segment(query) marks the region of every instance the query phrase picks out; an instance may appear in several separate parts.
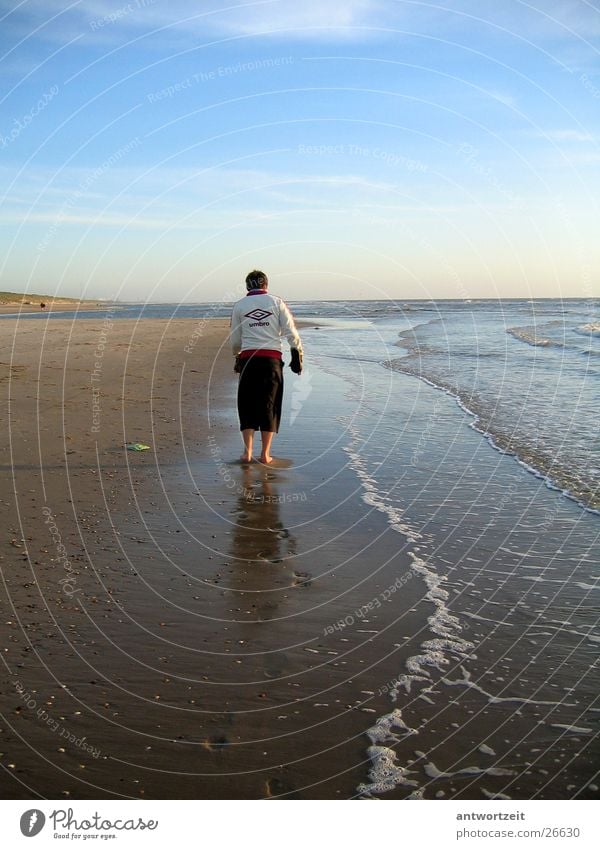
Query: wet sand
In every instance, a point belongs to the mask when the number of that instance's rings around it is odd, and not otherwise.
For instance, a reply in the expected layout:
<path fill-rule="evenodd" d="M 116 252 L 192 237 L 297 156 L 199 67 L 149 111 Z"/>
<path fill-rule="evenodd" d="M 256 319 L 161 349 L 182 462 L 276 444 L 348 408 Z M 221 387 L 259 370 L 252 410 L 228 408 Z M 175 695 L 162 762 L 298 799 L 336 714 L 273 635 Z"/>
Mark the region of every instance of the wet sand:
<path fill-rule="evenodd" d="M 339 437 L 344 389 L 340 380 L 315 370 L 298 380 L 286 369 L 286 401 L 282 430 L 274 444 L 275 466 L 241 465 L 235 402 L 236 381 L 226 340 L 226 320 L 71 321 L 54 319 L 51 324 L 22 323 L 14 339 L 3 325 L 0 383 L 10 406 L 3 452 L 2 501 L 9 516 L 0 550 L 3 589 L 1 727 L 2 792 L 5 798 L 353 798 L 370 773 L 368 728 L 395 708 L 389 697 L 407 663 L 431 636 L 427 620 L 436 608 L 412 566 L 411 545 L 380 510 L 365 506 L 364 490 Z M 528 798 L 547 778 L 515 773 L 519 757 L 507 744 L 494 757 L 471 742 L 490 740 L 505 719 L 519 723 L 526 705 L 507 701 L 492 703 L 478 690 L 461 684 L 460 656 L 445 671 L 446 684 L 427 693 L 399 693 L 405 719 L 421 736 L 399 733 L 395 746 L 401 764 L 430 779 L 426 797 L 484 798 L 517 781 L 512 798 Z M 445 497 L 432 479 L 430 490 L 408 475 L 402 482 L 414 516 L 422 515 L 422 527 L 441 525 L 444 515 L 431 508 Z M 479 675 L 491 666 L 474 598 L 472 628 L 464 628 L 464 639 L 478 640 Z M 448 543 L 440 556 L 464 566 L 473 546 L 443 529 Z M 493 453 L 481 440 L 481 456 L 456 456 L 484 476 Z M 486 770 L 483 786 L 474 773 L 446 779 L 434 774 L 476 764 Z M 593 759 L 584 754 L 571 767 L 585 783 L 594 772 Z M 407 798 L 413 789 L 407 784 L 381 798 Z M 454 570 L 452 590 L 464 607 L 459 572 Z M 570 734 L 561 757 L 581 750 Z M 124 443 L 149 444 L 147 452 L 127 451 Z M 549 791 L 564 797 L 564 774 Z M 478 490 L 475 477 L 463 497 Z M 535 732 L 528 732 L 528 744 L 535 748 Z"/>
<path fill-rule="evenodd" d="M 297 453 L 272 467 L 240 466 L 232 360 L 225 342 L 227 321 L 72 321 L 54 320 L 51 325 L 4 325 L 1 385 L 10 405 L 2 456 L 2 501 L 8 515 L 1 553 L 3 591 L 2 756 L 4 797 L 263 798 L 288 794 L 303 798 L 349 798 L 367 772 L 365 729 L 372 717 L 388 709 L 387 697 L 373 692 L 397 672 L 397 659 L 379 651 L 365 614 L 343 633 L 330 627 L 392 586 L 408 567 L 395 535 L 379 517 L 365 514 L 353 474 L 340 468 L 334 488 L 341 506 L 329 514 L 329 496 L 320 505 L 313 475 L 295 469 L 298 453 L 318 451 L 318 446 L 297 445 Z M 149 444 L 148 452 L 126 451 L 125 442 Z M 359 526 L 338 538 L 337 530 L 359 520 Z M 365 557 L 377 565 L 375 574 L 365 574 Z"/>

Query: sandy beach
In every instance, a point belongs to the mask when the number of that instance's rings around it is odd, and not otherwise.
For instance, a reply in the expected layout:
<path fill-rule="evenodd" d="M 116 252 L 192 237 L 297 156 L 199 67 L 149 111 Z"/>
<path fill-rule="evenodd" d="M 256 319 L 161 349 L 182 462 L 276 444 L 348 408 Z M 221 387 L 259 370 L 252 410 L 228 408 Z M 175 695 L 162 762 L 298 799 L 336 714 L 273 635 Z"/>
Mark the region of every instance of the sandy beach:
<path fill-rule="evenodd" d="M 479 799 L 502 792 L 510 775 L 512 798 L 565 793 L 565 776 L 524 770 L 502 727 L 503 719 L 536 727 L 539 718 L 515 692 L 491 702 L 462 678 L 461 663 L 470 654 L 484 676 L 492 664 L 476 631 L 481 618 L 473 606 L 472 628 L 447 641 L 456 656 L 445 674 L 449 697 L 434 706 L 434 682 L 428 697 L 405 685 L 404 721 L 389 698 L 407 664 L 418 671 L 433 614 L 441 614 L 440 592 L 408 550 L 417 538 L 401 533 L 381 504 L 365 499 L 366 472 L 339 441 L 331 401 L 339 414 L 354 403 L 340 377 L 312 369 L 310 403 L 298 404 L 298 385 L 286 367 L 286 407 L 273 467 L 242 467 L 235 404 L 236 379 L 227 342 L 228 322 L 221 319 L 119 321 L 107 319 L 6 322 L 2 327 L 1 379 L 6 415 L 1 499 L 7 516 L 1 548 L 3 639 L 1 758 L 3 798 L 354 798 L 360 785 L 391 798 L 409 798 L 417 786 L 399 765 L 412 763 L 433 784 L 426 794 Z M 439 492 L 413 478 L 404 490 L 424 528 L 440 527 Z M 459 421 L 466 441 L 455 449 L 483 475 L 500 457 Z M 446 529 L 448 562 L 468 560 L 469 545 Z M 570 767 L 581 788 L 595 770 L 591 751 Z M 476 714 L 479 748 L 458 733 Z M 394 374 L 413 405 L 416 379 Z M 404 435 L 408 452 L 423 444 L 422 429 Z M 367 749 L 380 743 L 397 749 L 398 765 L 385 753 Z M 501 458 L 506 475 L 528 476 L 507 458 Z M 435 390 L 427 388 L 418 401 L 431 411 Z M 423 736 L 435 717 L 437 736 L 426 744 Z M 128 451 L 125 443 L 145 443 L 149 450 Z M 540 483 L 530 476 L 532 497 L 539 497 Z M 572 733 L 563 748 L 580 752 Z M 455 410 L 448 398 L 447 422 L 454 422 Z M 435 743 L 438 754 L 425 757 L 423 750 Z"/>
<path fill-rule="evenodd" d="M 25 301 L 3 300 L 0 296 L 0 314 L 9 315 L 18 315 L 31 313 L 68 312 L 82 310 L 107 310 L 106 303 L 95 301 L 84 301 L 64 299 L 46 299 L 31 301 Z M 41 303 L 44 303 L 44 309 L 41 308 Z"/>
<path fill-rule="evenodd" d="M 364 732 L 370 716 L 387 707 L 384 695 L 375 705 L 369 689 L 396 671 L 392 662 L 387 673 L 372 667 L 372 635 L 358 632 L 325 641 L 325 628 L 397 581 L 397 540 L 374 539 L 368 546 L 375 561 L 383 564 L 372 587 L 345 592 L 362 578 L 353 540 L 342 539 L 321 563 L 309 553 L 330 538 L 335 519 L 327 518 L 302 542 L 287 527 L 310 519 L 306 482 L 288 468 L 244 470 L 234 462 L 239 453 L 233 375 L 224 321 L 74 322 L 55 320 L 50 324 L 3 325 L 2 384 L 10 411 L 3 456 L 3 502 L 9 515 L 2 553 L 6 637 L 2 697 L 8 709 L 1 748 L 13 782 L 4 779 L 4 796 L 261 798 L 301 791 L 302 797 L 349 797 L 367 773 Z M 126 451 L 125 442 L 150 444 L 148 452 Z M 349 514 L 361 504 L 357 493 L 344 507 Z"/>

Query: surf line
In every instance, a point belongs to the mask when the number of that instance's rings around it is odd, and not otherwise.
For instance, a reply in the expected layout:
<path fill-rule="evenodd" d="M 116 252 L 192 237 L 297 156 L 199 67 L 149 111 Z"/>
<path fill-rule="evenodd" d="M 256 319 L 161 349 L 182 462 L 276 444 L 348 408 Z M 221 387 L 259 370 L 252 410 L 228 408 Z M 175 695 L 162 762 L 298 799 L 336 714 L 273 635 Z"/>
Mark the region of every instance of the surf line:
<path fill-rule="evenodd" d="M 471 675 L 462 665 L 460 669 L 464 677 L 456 680 L 450 680 L 442 677 L 441 682 L 448 686 L 463 686 L 467 688 L 475 690 L 487 698 L 491 704 L 510 702 L 525 704 L 552 706 L 576 707 L 578 703 L 570 703 L 563 701 L 551 701 L 539 700 L 532 698 L 495 696 L 486 691 L 482 687 L 471 680 Z"/>
<path fill-rule="evenodd" d="M 426 589 L 423 600 L 433 605 L 435 611 L 426 619 L 434 638 L 421 643 L 422 653 L 411 657 L 405 662 L 407 673 L 399 676 L 390 692 L 393 701 L 397 700 L 398 690 L 402 685 L 408 694 L 414 681 L 431 683 L 431 668 L 443 673 L 450 662 L 447 653 L 466 660 L 470 658 L 474 644 L 460 636 L 462 627 L 457 617 L 452 615 L 446 605 L 451 595 L 442 585 L 447 579 L 438 573 L 415 552 L 409 549 L 408 553 L 412 560 L 411 571 L 423 581 Z M 397 763 L 397 754 L 388 746 L 418 732 L 405 724 L 400 708 L 396 708 L 390 713 L 381 717 L 365 732 L 371 743 L 367 750 L 371 765 L 368 775 L 369 783 L 361 783 L 356 790 L 360 795 L 367 795 L 385 793 L 400 785 L 418 789 L 418 782 L 408 777 L 411 771 Z M 343 448 L 349 458 L 349 465 L 357 475 L 363 488 L 362 501 L 385 515 L 391 527 L 405 537 L 410 544 L 422 541 L 422 535 L 407 522 L 402 512 L 385 501 L 358 450 L 362 440 L 356 427 L 348 422 L 347 430 L 351 437 L 350 445 Z"/>

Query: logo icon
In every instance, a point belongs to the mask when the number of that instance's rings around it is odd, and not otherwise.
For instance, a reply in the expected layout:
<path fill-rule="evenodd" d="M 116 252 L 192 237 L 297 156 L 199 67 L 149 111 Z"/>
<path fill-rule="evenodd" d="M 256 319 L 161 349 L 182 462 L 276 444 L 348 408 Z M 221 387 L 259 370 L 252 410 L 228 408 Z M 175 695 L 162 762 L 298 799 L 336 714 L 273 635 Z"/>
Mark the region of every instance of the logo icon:
<path fill-rule="evenodd" d="M 244 316 L 260 322 L 268 317 L 273 314 L 268 311 L 263 310 L 259 308 L 257 308 L 246 314 Z"/>
<path fill-rule="evenodd" d="M 23 835 L 29 837 L 33 837 L 39 834 L 45 825 L 45 815 L 40 809 L 30 809 L 23 813 L 20 820 L 20 827 Z"/>

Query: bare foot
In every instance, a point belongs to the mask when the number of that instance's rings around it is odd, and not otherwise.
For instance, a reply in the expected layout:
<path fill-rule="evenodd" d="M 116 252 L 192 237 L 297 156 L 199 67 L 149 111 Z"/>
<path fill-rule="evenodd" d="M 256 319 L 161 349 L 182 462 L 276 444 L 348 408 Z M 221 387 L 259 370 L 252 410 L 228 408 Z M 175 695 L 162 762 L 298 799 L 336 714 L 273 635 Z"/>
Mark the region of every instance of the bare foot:
<path fill-rule="evenodd" d="M 253 462 L 252 461 L 252 456 L 249 456 L 244 454 L 240 457 L 240 461 L 245 464 Z"/>
<path fill-rule="evenodd" d="M 271 464 L 273 460 L 273 458 L 269 455 L 262 455 L 261 453 L 260 462 L 266 465 Z"/>

